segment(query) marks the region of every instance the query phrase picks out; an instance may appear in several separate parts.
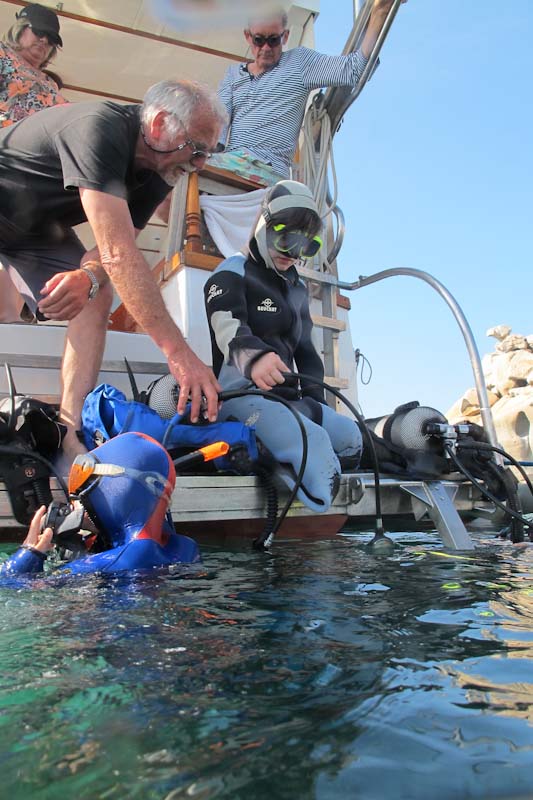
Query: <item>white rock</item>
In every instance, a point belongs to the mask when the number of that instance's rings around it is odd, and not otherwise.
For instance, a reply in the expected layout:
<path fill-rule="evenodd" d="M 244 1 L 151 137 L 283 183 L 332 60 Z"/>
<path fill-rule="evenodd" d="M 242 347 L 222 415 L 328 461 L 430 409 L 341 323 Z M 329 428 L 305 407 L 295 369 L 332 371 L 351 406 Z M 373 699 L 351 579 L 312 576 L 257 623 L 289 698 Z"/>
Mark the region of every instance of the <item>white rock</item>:
<path fill-rule="evenodd" d="M 513 397 L 508 396 L 501 399 L 492 407 L 492 413 L 496 429 L 498 440 L 506 451 L 519 460 L 532 460 L 533 456 L 533 392 L 531 393 Z"/>
<path fill-rule="evenodd" d="M 531 401 L 533 401 L 533 390 L 531 386 L 525 385 L 521 385 L 523 386 L 516 387 L 510 390 L 508 394 L 513 397 L 521 397 L 526 399 L 527 402 L 528 396 Z"/>
<path fill-rule="evenodd" d="M 500 352 L 508 352 L 518 350 L 528 350 L 528 342 L 524 336 L 517 334 L 513 334 L 506 337 L 496 345 L 496 349 Z"/>
<path fill-rule="evenodd" d="M 514 352 L 510 361 L 508 371 L 508 377 L 517 380 L 527 380 L 528 375 L 533 371 L 533 352 L 526 350 L 521 350 L 517 352 Z"/>
<path fill-rule="evenodd" d="M 491 380 L 487 380 L 487 384 L 492 390 L 496 390 L 498 394 L 505 395 L 509 388 L 514 388 L 516 384 L 513 382 L 509 385 L 509 376 L 510 364 L 515 352 L 503 353 L 494 354 L 492 365 Z"/>
<path fill-rule="evenodd" d="M 487 336 L 495 338 L 501 341 L 505 338 L 511 333 L 512 329 L 509 325 L 499 325 L 488 329 L 486 333 Z"/>

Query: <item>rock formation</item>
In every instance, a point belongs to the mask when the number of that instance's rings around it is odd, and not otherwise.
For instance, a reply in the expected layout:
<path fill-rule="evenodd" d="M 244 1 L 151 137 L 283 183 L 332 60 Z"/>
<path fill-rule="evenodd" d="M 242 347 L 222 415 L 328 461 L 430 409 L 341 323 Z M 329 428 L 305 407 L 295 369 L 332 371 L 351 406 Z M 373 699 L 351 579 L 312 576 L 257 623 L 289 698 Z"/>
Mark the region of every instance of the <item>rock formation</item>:
<path fill-rule="evenodd" d="M 533 461 L 533 335 L 524 336 L 512 333 L 511 328 L 505 324 L 488 329 L 487 335 L 497 340 L 495 351 L 483 357 L 482 364 L 489 400 L 500 445 L 516 459 L 522 461 Z M 464 420 L 482 425 L 476 389 L 471 388 L 453 406 L 446 415 L 450 422 L 454 423 Z"/>

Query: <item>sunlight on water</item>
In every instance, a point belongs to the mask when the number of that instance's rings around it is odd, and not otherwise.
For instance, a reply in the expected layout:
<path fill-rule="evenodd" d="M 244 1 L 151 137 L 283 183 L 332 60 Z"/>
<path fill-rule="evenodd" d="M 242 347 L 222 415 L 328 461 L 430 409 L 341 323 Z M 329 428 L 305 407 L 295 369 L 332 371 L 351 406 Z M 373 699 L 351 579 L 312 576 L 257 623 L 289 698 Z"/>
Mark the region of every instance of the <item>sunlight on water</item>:
<path fill-rule="evenodd" d="M 429 534 L 395 535 L 398 547 L 388 556 L 374 556 L 363 545 L 365 536 L 344 536 L 322 543 L 278 542 L 272 555 L 203 547 L 203 565 L 147 579 L 83 579 L 55 584 L 48 579 L 30 587 L 0 589 L 0 724 L 3 794 L 13 800 L 32 798 L 232 798 L 463 798 L 515 798 L 531 796 L 533 752 L 533 549 L 492 542 L 467 557 L 446 557 L 437 538 Z"/>

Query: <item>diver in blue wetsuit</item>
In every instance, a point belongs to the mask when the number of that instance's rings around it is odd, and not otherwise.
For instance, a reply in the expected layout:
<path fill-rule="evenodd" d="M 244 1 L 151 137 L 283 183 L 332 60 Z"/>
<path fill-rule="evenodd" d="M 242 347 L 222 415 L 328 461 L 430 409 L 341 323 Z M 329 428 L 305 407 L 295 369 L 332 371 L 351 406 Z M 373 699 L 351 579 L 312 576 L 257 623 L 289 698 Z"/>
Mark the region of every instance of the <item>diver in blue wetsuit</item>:
<path fill-rule="evenodd" d="M 253 383 L 259 389 L 285 399 L 300 416 L 308 438 L 308 458 L 298 498 L 315 511 L 326 511 L 336 494 L 341 470 L 339 457 L 353 468 L 359 464 L 362 448 L 362 438 L 358 426 L 352 419 L 337 413 L 326 404 L 324 390 L 318 383 L 286 377 L 286 373 L 296 370 L 322 382 L 324 378 L 323 364 L 312 340 L 312 328 L 307 287 L 297 274 L 296 263 L 315 256 L 322 244 L 320 233 L 322 224 L 314 198 L 308 187 L 296 181 L 283 180 L 269 189 L 264 199 L 261 212 L 245 253 L 239 253 L 223 261 L 212 274 L 205 286 L 205 305 L 210 328 L 214 371 L 223 390 L 237 390 Z M 302 437 L 293 414 L 283 405 L 261 397 L 249 395 L 225 401 L 219 412 L 219 420 L 236 419 L 255 428 L 257 436 L 278 461 L 277 473 L 292 488 L 302 460 Z"/>
<path fill-rule="evenodd" d="M 74 559 L 58 566 L 56 571 L 62 574 L 109 573 L 149 569 L 180 563 L 191 563 L 199 560 L 198 547 L 192 539 L 175 533 L 168 511 L 176 476 L 173 462 L 165 448 L 146 434 L 130 432 L 117 436 L 89 453 L 78 456 L 72 466 L 69 478 L 69 489 L 73 502 L 58 520 L 56 533 L 50 526 L 42 530 L 44 520 L 51 517 L 44 506 L 37 511 L 31 523 L 25 542 L 17 552 L 0 566 L 0 577 L 42 573 L 47 554 L 57 542 L 75 550 Z M 61 539 L 61 527 L 71 509 L 82 521 L 83 511 L 89 518 L 91 531 L 69 532 L 68 542 Z"/>

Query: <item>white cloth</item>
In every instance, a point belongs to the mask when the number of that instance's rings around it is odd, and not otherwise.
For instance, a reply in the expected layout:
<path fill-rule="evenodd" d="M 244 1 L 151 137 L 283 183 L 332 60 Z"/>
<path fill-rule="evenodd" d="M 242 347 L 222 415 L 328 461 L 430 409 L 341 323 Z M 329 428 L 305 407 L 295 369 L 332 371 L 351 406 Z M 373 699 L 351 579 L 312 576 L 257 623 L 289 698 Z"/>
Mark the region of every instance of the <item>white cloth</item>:
<path fill-rule="evenodd" d="M 240 250 L 248 243 L 252 230 L 257 218 L 266 189 L 259 189 L 247 193 L 231 195 L 200 195 L 200 206 L 204 214 L 205 221 L 210 234 L 218 249 L 224 257 L 228 257 Z"/>

